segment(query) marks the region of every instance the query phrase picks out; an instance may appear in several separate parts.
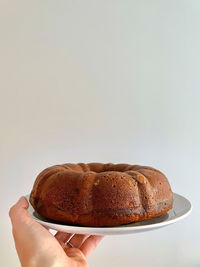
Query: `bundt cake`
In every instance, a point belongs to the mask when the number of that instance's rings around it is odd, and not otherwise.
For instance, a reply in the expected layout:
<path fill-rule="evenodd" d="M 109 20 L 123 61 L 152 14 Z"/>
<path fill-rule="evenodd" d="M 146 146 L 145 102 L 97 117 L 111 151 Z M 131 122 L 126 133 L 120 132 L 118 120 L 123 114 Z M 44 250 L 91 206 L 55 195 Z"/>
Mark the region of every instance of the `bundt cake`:
<path fill-rule="evenodd" d="M 42 171 L 36 179 L 30 197 L 30 202 L 35 210 L 39 214 L 45 217 L 59 222 L 63 222 L 68 224 L 88 226 L 114 226 L 149 219 L 163 214 L 172 208 L 173 200 L 173 194 L 169 182 L 163 173 L 151 167 L 125 164 L 111 164 L 93 163 L 86 164 L 82 163 L 75 164 L 69 163 L 49 167 Z"/>

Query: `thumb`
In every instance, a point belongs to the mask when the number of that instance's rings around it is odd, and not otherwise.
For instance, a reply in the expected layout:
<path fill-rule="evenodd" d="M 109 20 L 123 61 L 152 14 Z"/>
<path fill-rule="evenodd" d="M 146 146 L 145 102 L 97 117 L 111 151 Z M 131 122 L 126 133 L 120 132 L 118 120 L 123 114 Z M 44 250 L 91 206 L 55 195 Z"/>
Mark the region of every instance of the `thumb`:
<path fill-rule="evenodd" d="M 23 195 L 22 197 L 20 197 L 16 204 L 15 204 L 11 207 L 9 211 L 9 215 L 11 219 L 12 225 L 14 226 L 20 222 L 27 222 L 32 221 L 32 219 L 29 214 L 27 208 L 28 210 L 29 204 L 27 200 Z"/>

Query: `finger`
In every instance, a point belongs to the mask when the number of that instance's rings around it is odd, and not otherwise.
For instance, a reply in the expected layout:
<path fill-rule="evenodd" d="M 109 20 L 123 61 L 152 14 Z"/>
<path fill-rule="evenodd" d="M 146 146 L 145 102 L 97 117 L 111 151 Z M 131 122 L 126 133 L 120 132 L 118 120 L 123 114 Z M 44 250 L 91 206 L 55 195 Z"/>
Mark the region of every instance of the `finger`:
<path fill-rule="evenodd" d="M 96 248 L 101 240 L 102 240 L 103 236 L 98 236 L 92 235 L 88 237 L 83 243 L 80 248 L 80 249 L 85 256 L 86 257 L 88 257 L 91 252 Z"/>
<path fill-rule="evenodd" d="M 58 231 L 55 235 L 55 237 L 63 248 L 65 247 L 65 242 L 67 242 L 73 234 L 62 232 Z"/>
<path fill-rule="evenodd" d="M 9 215 L 11 219 L 12 225 L 18 224 L 18 223 L 23 221 L 24 222 L 33 221 L 33 220 L 30 216 L 30 215 L 27 210 L 29 206 L 29 204 L 27 200 L 23 195 L 22 197 L 20 197 L 16 204 L 11 207 L 9 211 Z"/>
<path fill-rule="evenodd" d="M 72 246 L 76 248 L 80 248 L 80 247 L 85 240 L 86 240 L 88 236 L 86 235 L 79 234 L 75 234 L 70 240 L 71 241 L 69 241 Z M 72 247 L 68 244 L 66 244 L 67 247 Z"/>
<path fill-rule="evenodd" d="M 76 266 L 88 266 L 86 261 L 86 257 L 84 255 L 80 250 L 81 249 L 75 248 L 64 248 L 64 251 L 69 258 L 72 259 L 73 262 L 76 262 Z"/>
<path fill-rule="evenodd" d="M 60 241 L 63 241 L 64 243 L 68 241 L 73 234 L 69 233 L 65 233 L 65 232 L 58 231 L 55 235 L 55 238 Z"/>

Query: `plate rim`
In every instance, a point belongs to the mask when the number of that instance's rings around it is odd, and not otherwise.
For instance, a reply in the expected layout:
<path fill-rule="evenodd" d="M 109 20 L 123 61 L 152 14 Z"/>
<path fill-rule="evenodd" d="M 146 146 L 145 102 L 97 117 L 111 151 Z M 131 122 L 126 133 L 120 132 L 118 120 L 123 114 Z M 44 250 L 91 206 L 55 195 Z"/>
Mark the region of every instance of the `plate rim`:
<path fill-rule="evenodd" d="M 87 232 L 91 234 L 100 235 L 111 235 L 128 234 L 142 232 L 155 229 L 155 230 L 159 228 L 164 227 L 177 222 L 187 217 L 192 211 L 192 205 L 190 201 L 185 197 L 179 194 L 173 192 L 174 198 L 180 198 L 184 199 L 185 202 L 187 202 L 188 207 L 184 213 L 169 220 L 153 223 L 154 224 L 140 225 L 134 226 L 132 225 L 124 227 L 124 225 L 115 226 L 101 227 L 95 227 L 83 226 L 71 225 L 59 224 L 42 220 L 34 216 L 33 211 L 32 213 L 31 208 L 34 212 L 34 209 L 29 201 L 29 198 L 30 194 L 25 195 L 26 199 L 28 200 L 29 206 L 28 211 L 30 215 L 33 219 L 47 228 L 52 229 L 58 231 L 64 231 L 59 229 L 65 228 L 66 232 L 77 233 L 82 233 L 82 234 Z M 173 208 L 170 210 L 173 211 Z M 45 219 L 48 220 L 48 218 Z"/>

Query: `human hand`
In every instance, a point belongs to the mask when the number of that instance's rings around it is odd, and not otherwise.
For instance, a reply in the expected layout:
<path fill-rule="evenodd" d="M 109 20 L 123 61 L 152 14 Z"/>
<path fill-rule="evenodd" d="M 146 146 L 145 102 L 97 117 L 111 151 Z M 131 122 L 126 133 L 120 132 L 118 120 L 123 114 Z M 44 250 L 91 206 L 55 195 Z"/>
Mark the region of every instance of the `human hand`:
<path fill-rule="evenodd" d="M 16 204 L 11 207 L 9 214 L 12 224 L 12 231 L 15 243 L 15 245 L 22 267 L 84 267 L 88 266 L 86 259 L 91 252 L 95 249 L 103 237 L 104 236 L 97 236 L 93 235 L 89 236 L 84 235 L 76 234 L 71 238 L 72 234 L 60 232 L 58 232 L 54 235 L 50 233 L 47 229 L 32 219 L 28 212 L 28 208 L 29 204 L 25 197 L 21 197 Z M 70 239 L 70 244 L 66 243 Z"/>

